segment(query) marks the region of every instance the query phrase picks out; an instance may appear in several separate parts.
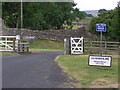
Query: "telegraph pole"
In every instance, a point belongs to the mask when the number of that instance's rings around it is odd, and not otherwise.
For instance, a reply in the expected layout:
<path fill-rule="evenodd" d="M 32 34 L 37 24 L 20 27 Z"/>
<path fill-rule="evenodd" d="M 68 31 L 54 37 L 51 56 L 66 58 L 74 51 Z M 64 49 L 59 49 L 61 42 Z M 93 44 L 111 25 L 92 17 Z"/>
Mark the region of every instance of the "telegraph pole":
<path fill-rule="evenodd" d="M 22 0 L 21 1 L 21 26 L 20 34 L 21 36 L 21 32 L 23 27 L 23 5 Z"/>

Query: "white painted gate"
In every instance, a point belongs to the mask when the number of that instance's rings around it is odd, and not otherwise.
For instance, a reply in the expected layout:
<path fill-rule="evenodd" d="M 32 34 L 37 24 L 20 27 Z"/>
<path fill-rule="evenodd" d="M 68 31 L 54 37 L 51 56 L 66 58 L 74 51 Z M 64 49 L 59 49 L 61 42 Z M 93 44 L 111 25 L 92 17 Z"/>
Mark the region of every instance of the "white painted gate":
<path fill-rule="evenodd" d="M 13 46 L 14 44 L 13 44 L 15 40 L 15 45 L 17 48 L 18 45 L 18 41 L 20 38 L 20 36 L 18 35 L 16 36 L 0 36 L 0 51 L 13 51 Z M 16 48 L 15 48 L 15 49 L 16 49 Z"/>
<path fill-rule="evenodd" d="M 0 36 L 0 51 L 12 51 L 16 52 L 21 53 L 29 52 L 29 42 L 27 42 L 35 37 L 31 37 L 23 36 L 25 37 L 20 37 L 20 35 L 16 35 L 18 36 Z"/>
<path fill-rule="evenodd" d="M 83 37 L 79 38 L 72 38 L 71 36 L 70 40 L 71 44 L 71 54 L 82 54 L 83 52 Z"/>

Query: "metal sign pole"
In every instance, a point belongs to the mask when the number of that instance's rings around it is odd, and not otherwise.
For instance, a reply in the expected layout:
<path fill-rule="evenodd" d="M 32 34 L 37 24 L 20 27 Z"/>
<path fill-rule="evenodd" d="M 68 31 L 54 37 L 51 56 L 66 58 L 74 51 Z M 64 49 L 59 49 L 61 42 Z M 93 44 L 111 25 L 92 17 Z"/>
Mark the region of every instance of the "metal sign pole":
<path fill-rule="evenodd" d="M 102 55 L 102 30 L 101 33 L 101 37 L 100 42 L 101 40 L 100 45 L 100 50 L 101 48 L 100 53 L 101 57 Z"/>

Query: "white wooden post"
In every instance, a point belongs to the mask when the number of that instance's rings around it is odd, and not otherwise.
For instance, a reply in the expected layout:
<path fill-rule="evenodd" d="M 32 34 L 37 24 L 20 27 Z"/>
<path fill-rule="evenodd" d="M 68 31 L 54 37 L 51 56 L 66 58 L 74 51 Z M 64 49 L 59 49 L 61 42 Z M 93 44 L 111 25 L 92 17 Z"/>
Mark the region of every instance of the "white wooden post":
<path fill-rule="evenodd" d="M 17 52 L 19 52 L 19 47 L 20 49 L 19 45 L 20 35 L 16 35 L 16 41 L 15 45 L 17 48 Z"/>
<path fill-rule="evenodd" d="M 6 43 L 5 48 L 7 51 L 7 37 L 5 37 L 5 45 Z"/>
<path fill-rule="evenodd" d="M 66 52 L 67 48 L 66 50 L 67 47 L 66 46 L 67 42 L 66 44 L 67 39 L 64 39 L 64 54 L 66 54 L 67 50 Z"/>

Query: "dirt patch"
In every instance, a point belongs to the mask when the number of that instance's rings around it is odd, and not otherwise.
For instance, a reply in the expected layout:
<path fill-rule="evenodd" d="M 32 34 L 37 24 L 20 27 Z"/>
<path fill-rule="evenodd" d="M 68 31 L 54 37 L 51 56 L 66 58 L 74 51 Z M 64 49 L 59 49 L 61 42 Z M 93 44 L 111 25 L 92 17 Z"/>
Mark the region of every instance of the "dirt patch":
<path fill-rule="evenodd" d="M 118 83 L 111 83 L 111 81 L 107 79 L 98 79 L 93 81 L 91 86 L 88 87 L 90 88 L 118 88 Z"/>
<path fill-rule="evenodd" d="M 30 49 L 30 52 L 35 52 L 48 51 L 61 51 L 59 50 L 46 49 Z"/>

